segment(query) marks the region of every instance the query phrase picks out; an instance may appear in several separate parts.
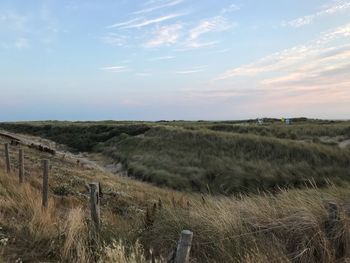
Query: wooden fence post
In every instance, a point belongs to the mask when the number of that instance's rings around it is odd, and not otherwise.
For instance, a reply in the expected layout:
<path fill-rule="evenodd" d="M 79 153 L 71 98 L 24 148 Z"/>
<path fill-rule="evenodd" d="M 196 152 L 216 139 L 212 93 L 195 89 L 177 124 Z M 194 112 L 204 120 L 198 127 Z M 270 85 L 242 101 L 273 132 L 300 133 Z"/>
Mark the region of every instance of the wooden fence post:
<path fill-rule="evenodd" d="M 22 183 L 23 183 L 24 179 L 24 151 L 23 149 L 19 149 L 19 182 Z"/>
<path fill-rule="evenodd" d="M 95 229 L 98 230 L 100 229 L 100 203 L 99 188 L 98 183 L 91 183 L 89 184 L 90 188 L 90 202 L 91 218 L 95 226 Z"/>
<path fill-rule="evenodd" d="M 336 231 L 336 227 L 339 220 L 339 209 L 337 203 L 333 202 L 328 202 L 328 209 L 327 207 L 328 213 L 328 220 L 326 223 L 326 231 L 328 238 L 333 239 L 335 235 Z"/>
<path fill-rule="evenodd" d="M 7 173 L 10 173 L 11 171 L 10 161 L 9 150 L 9 144 L 6 143 L 5 146 L 5 155 L 6 163 Z"/>
<path fill-rule="evenodd" d="M 334 202 L 329 202 L 328 205 L 328 209 L 329 221 L 332 225 L 336 223 L 337 220 L 338 222 L 339 216 L 338 205 Z"/>
<path fill-rule="evenodd" d="M 46 208 L 48 205 L 48 186 L 49 168 L 49 160 L 43 160 L 43 177 L 42 194 L 42 206 Z"/>
<path fill-rule="evenodd" d="M 188 230 L 184 230 L 181 232 L 181 236 L 179 241 L 178 244 L 176 252 L 175 263 L 187 263 L 189 262 L 189 258 L 192 242 L 193 236 L 193 232 L 192 232 Z"/>

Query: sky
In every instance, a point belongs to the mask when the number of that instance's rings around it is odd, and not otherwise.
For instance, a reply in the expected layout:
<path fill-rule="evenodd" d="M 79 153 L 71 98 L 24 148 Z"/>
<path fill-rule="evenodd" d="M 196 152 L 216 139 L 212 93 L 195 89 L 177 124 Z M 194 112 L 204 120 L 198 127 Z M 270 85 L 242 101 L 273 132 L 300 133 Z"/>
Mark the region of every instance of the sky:
<path fill-rule="evenodd" d="M 221 120 L 266 117 L 304 117 L 335 119 L 350 119 L 350 0 L 145 0 L 0 0 L 0 121 L 42 120 Z"/>

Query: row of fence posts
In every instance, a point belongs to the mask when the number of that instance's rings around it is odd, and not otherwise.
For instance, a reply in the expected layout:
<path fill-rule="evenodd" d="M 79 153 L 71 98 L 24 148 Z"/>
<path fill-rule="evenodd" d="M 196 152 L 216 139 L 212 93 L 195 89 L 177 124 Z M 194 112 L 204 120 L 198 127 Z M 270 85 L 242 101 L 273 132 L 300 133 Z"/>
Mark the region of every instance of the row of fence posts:
<path fill-rule="evenodd" d="M 189 257 L 192 243 L 193 233 L 188 230 L 183 230 L 182 232 L 176 248 L 176 251 L 172 257 L 168 262 L 181 263 L 185 263 L 189 262 Z M 94 229 L 97 234 L 101 228 L 100 195 L 100 191 L 101 191 L 99 183 L 89 183 L 90 193 L 90 197 L 89 199 L 90 203 L 91 219 L 93 223 Z M 42 161 L 43 167 L 42 197 L 42 206 L 47 209 L 48 205 L 49 185 L 49 160 L 45 159 Z M 19 149 L 19 183 L 21 184 L 25 181 L 24 151 L 23 149 Z M 5 155 L 6 169 L 7 173 L 11 173 L 11 167 L 9 149 L 9 144 L 5 144 Z"/>
<path fill-rule="evenodd" d="M 48 204 L 48 188 L 49 168 L 49 160 L 46 159 L 42 161 L 43 165 L 43 173 L 42 194 L 42 206 L 47 208 Z M 23 149 L 19 149 L 19 161 L 18 166 L 19 164 L 18 170 L 19 182 L 21 185 L 24 181 L 25 177 L 25 170 L 24 161 L 25 163 L 24 151 Z M 9 144 L 5 144 L 5 155 L 6 169 L 7 173 L 11 173 L 11 166 L 9 150 Z"/>

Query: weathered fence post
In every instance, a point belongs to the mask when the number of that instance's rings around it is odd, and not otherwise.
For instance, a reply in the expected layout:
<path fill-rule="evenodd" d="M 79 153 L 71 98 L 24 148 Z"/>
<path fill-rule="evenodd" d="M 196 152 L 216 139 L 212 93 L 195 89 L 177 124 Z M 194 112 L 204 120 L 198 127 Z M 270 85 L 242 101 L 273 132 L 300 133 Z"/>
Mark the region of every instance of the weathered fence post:
<path fill-rule="evenodd" d="M 337 203 L 333 202 L 328 202 L 328 208 L 327 206 L 328 214 L 328 219 L 326 223 L 326 231 L 328 238 L 332 239 L 335 237 L 336 229 L 337 224 L 339 220 L 339 211 Z"/>
<path fill-rule="evenodd" d="M 49 168 L 49 160 L 43 160 L 43 177 L 42 194 L 42 205 L 43 207 L 47 207 L 48 205 L 48 186 Z"/>
<path fill-rule="evenodd" d="M 7 173 L 10 173 L 11 171 L 10 161 L 9 150 L 9 144 L 6 143 L 5 146 L 5 155 L 6 163 Z"/>
<path fill-rule="evenodd" d="M 335 202 L 329 202 L 328 205 L 328 211 L 329 217 L 329 221 L 333 224 L 337 221 L 339 217 L 338 206 Z"/>
<path fill-rule="evenodd" d="M 22 183 L 23 183 L 24 179 L 24 151 L 23 149 L 19 149 L 19 182 Z"/>
<path fill-rule="evenodd" d="M 193 234 L 194 233 L 188 230 L 184 230 L 181 232 L 181 236 L 179 241 L 178 244 L 176 252 L 175 263 L 187 263 L 189 262 L 189 258 L 192 242 Z"/>
<path fill-rule="evenodd" d="M 91 183 L 89 184 L 90 188 L 90 202 L 91 218 L 95 226 L 96 230 L 99 230 L 100 228 L 100 205 L 99 188 L 98 183 Z"/>

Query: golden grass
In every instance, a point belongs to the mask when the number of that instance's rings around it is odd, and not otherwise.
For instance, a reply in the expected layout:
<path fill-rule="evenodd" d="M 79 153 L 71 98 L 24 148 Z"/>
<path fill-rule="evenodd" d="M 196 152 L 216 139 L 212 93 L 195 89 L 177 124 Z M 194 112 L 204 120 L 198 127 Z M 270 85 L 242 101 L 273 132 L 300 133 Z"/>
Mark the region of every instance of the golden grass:
<path fill-rule="evenodd" d="M 0 172 L 0 225 L 9 241 L 7 246 L 0 246 L 0 257 L 14 263 L 20 257 L 23 261 L 98 262 L 147 263 L 150 248 L 160 258 L 165 258 L 176 245 L 181 230 L 188 229 L 194 232 L 191 258 L 199 262 L 316 262 L 346 262 L 350 255 L 350 224 L 347 206 L 350 202 L 350 186 L 338 187 L 330 185 L 324 189 L 310 188 L 303 190 L 281 190 L 279 194 L 269 194 L 224 198 L 206 196 L 204 203 L 200 196 L 180 193 L 172 190 L 161 189 L 151 185 L 93 170 L 82 169 L 54 158 L 51 158 L 50 189 L 63 184 L 69 185 L 71 191 L 68 196 L 58 196 L 50 192 L 49 208 L 41 209 L 41 175 L 38 163 L 39 158 L 46 157 L 30 151 L 30 159 L 27 163 L 31 172 L 24 185 L 19 185 L 17 175 Z M 102 230 L 99 239 L 89 229 L 89 212 L 87 208 L 87 191 L 83 185 L 93 181 L 101 181 L 104 194 L 102 201 Z M 327 201 L 334 201 L 340 205 L 339 219 L 332 233 L 327 232 Z M 149 223 L 145 225 L 146 206 L 150 208 L 161 198 L 163 207 L 151 213 Z M 0 157 L 0 168 L 5 167 Z"/>
<path fill-rule="evenodd" d="M 102 262 L 111 263 L 117 262 L 134 263 L 138 263 L 147 262 L 142 246 L 138 242 L 132 247 L 130 251 L 126 251 L 126 247 L 123 245 L 122 241 L 113 241 L 111 245 L 106 246 L 104 249 L 104 257 L 99 261 L 102 263 Z"/>
<path fill-rule="evenodd" d="M 157 250 L 165 252 L 162 248 L 172 246 L 181 229 L 189 229 L 194 232 L 193 247 L 193 256 L 205 262 L 316 262 L 334 262 L 344 260 L 349 257 L 350 245 L 350 230 L 348 212 L 345 206 L 340 206 L 340 216 L 332 237 L 328 235 L 326 226 L 328 218 L 327 207 L 327 200 L 332 200 L 344 205 L 350 201 L 349 188 L 330 187 L 326 190 L 311 189 L 284 191 L 277 195 L 267 195 L 263 197 L 246 197 L 242 199 L 222 198 L 208 198 L 205 204 L 198 202 L 193 202 L 190 211 L 184 211 L 180 209 L 166 208 L 159 212 L 153 225 L 145 235 L 146 240 Z"/>
<path fill-rule="evenodd" d="M 5 258 L 10 262 L 20 259 L 31 262 L 39 259 L 66 262 L 95 262 L 100 259 L 104 258 L 112 261 L 116 257 L 120 263 L 146 262 L 143 256 L 142 248 L 138 243 L 132 249 L 131 253 L 127 253 L 125 247 L 121 243 L 116 246 L 102 245 L 96 235 L 89 230 L 88 223 L 88 213 L 81 207 L 67 209 L 59 206 L 59 202 L 55 202 L 54 198 L 50 198 L 48 208 L 44 209 L 41 205 L 41 193 L 29 183 L 19 185 L 16 179 L 16 173 L 6 174 L 0 170 L 0 228 L 6 230 L 5 234 L 10 241 L 4 246 L 0 246 L 1 258 Z M 112 254 L 118 252 L 115 256 Z"/>
<path fill-rule="evenodd" d="M 91 262 L 92 260 L 89 250 L 88 233 L 88 228 L 85 217 L 86 217 L 84 212 L 81 208 L 76 208 L 69 211 L 64 227 L 64 231 L 66 234 L 62 250 L 62 258 L 69 262 Z"/>

